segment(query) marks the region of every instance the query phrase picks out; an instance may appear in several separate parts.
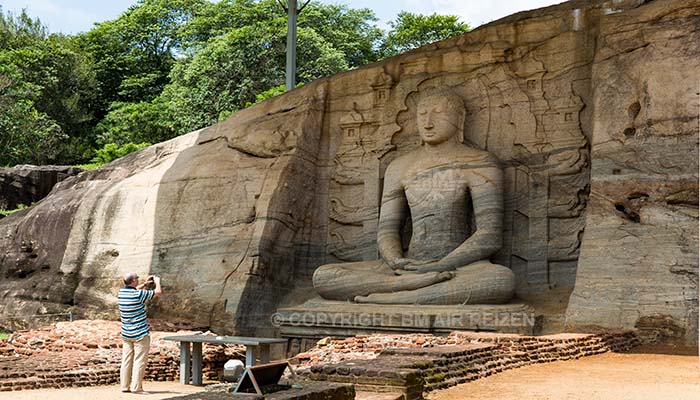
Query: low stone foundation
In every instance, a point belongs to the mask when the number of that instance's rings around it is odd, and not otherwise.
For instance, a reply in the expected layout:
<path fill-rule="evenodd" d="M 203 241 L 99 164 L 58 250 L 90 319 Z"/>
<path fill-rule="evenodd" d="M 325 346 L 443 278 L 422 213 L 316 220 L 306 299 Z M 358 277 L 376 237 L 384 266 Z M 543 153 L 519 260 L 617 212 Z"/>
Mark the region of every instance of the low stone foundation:
<path fill-rule="evenodd" d="M 62 322 L 47 328 L 13 333 L 8 340 L 0 342 L 0 391 L 106 385 L 119 382 L 119 374 L 121 355 L 120 323 L 115 321 L 84 321 Z M 151 331 L 151 345 L 145 379 L 155 381 L 179 380 L 179 343 L 162 340 L 163 337 L 173 335 L 175 332 Z M 233 358 L 244 359 L 245 350 L 243 346 L 233 345 L 218 345 L 204 344 L 203 349 L 203 370 L 206 379 L 218 379 L 226 361 Z M 179 331 L 178 334 L 193 334 L 198 332 L 192 331 Z"/>
<path fill-rule="evenodd" d="M 347 359 L 338 363 L 326 364 L 312 363 L 298 367 L 299 374 L 310 379 L 354 384 L 357 390 L 376 392 L 390 392 L 403 394 L 405 400 L 421 399 L 423 393 L 452 386 L 474 380 L 506 370 L 531 364 L 574 359 L 605 352 L 626 350 L 639 344 L 639 340 L 633 332 L 612 333 L 599 335 L 587 334 L 561 334 L 535 337 L 515 335 L 463 332 L 454 332 L 447 338 L 427 338 L 424 334 L 416 337 L 421 344 L 406 348 L 386 348 L 370 359 Z M 342 341 L 326 343 L 325 347 L 341 346 L 335 351 L 342 351 L 343 346 L 352 345 L 351 340 L 359 347 L 364 343 L 371 343 L 373 336 L 346 339 Z M 320 348 L 300 355 L 301 359 L 313 359 L 313 352 L 319 352 Z"/>
<path fill-rule="evenodd" d="M 529 335 L 535 334 L 541 317 L 536 317 L 534 308 L 519 302 L 507 304 L 491 305 L 451 305 L 447 306 L 403 305 L 368 305 L 319 299 L 312 299 L 299 306 L 279 309 L 275 316 L 275 321 L 280 328 L 280 335 L 290 339 L 290 356 L 309 349 L 316 341 L 325 337 L 351 337 L 357 335 L 411 333 L 448 334 L 454 331 L 468 331 L 514 333 Z"/>
<path fill-rule="evenodd" d="M 447 336 L 437 336 L 429 334 L 361 335 L 340 340 L 324 339 L 309 351 L 295 357 L 295 370 L 301 378 L 319 381 L 353 384 L 357 390 L 379 393 L 399 393 L 406 399 L 420 399 L 425 392 L 445 388 L 513 368 L 536 363 L 573 359 L 604 352 L 625 350 L 640 344 L 637 335 L 631 332 L 600 334 L 562 334 L 543 336 L 530 336 L 478 332 L 453 332 Z M 15 332 L 7 341 L 0 342 L 0 391 L 114 384 L 118 382 L 121 351 L 118 321 L 77 321 L 72 323 L 60 323 L 45 329 Z M 176 343 L 161 339 L 174 333 L 153 330 L 146 380 L 178 380 L 179 348 Z M 204 344 L 203 351 L 205 379 L 217 379 L 227 359 L 243 357 L 243 346 Z M 180 330 L 179 334 L 194 333 Z"/>

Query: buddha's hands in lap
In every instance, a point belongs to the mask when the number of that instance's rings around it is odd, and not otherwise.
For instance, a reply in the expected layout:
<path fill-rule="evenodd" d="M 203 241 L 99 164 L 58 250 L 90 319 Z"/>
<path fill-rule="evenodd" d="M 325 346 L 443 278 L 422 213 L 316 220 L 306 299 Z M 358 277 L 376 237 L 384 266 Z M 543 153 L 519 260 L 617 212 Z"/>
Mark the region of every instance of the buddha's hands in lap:
<path fill-rule="evenodd" d="M 445 266 L 445 264 L 440 262 L 440 260 L 433 260 L 429 261 L 420 261 L 416 263 L 411 262 L 403 266 L 403 271 L 407 273 L 416 273 L 439 272 L 448 272 L 452 270 L 449 266 Z"/>
<path fill-rule="evenodd" d="M 393 271 L 397 275 L 409 275 L 422 274 L 436 272 L 441 273 L 441 277 L 444 279 L 450 279 L 454 276 L 454 272 L 445 267 L 444 265 L 439 263 L 439 260 L 425 260 L 403 259 L 398 260 L 402 260 L 401 267 Z"/>
<path fill-rule="evenodd" d="M 406 269 L 405 267 L 411 265 L 420 265 L 430 263 L 436 260 L 429 260 L 425 261 L 407 258 L 397 258 L 387 262 L 390 268 L 395 271 L 400 271 Z"/>

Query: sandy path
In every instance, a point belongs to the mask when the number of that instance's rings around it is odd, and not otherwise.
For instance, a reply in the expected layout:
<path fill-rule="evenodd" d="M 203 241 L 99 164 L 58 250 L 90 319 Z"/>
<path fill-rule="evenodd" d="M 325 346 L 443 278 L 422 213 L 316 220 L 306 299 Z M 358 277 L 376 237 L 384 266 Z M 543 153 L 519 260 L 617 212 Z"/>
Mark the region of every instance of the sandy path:
<path fill-rule="evenodd" d="M 428 395 L 428 400 L 480 399 L 484 400 L 493 399 L 506 400 L 510 399 L 567 400 L 580 399 L 593 400 L 602 399 L 635 400 L 651 399 L 700 400 L 700 367 L 697 356 L 607 353 L 597 356 L 587 357 L 577 360 L 534 365 L 508 371 L 479 380 L 432 393 Z"/>
<path fill-rule="evenodd" d="M 0 392 L 0 399 L 5 400 L 134 400 L 143 399 L 154 400 L 165 399 L 177 396 L 203 391 L 205 388 L 188 385 L 182 385 L 177 382 L 151 382 L 145 381 L 143 387 L 151 394 L 145 395 L 139 395 L 127 393 L 121 393 L 118 385 L 90 387 L 55 389 L 43 389 L 9 392 Z"/>
<path fill-rule="evenodd" d="M 507 371 L 490 377 L 429 394 L 428 400 L 509 399 L 567 400 L 580 399 L 592 400 L 603 399 L 634 400 L 655 399 L 700 400 L 700 367 L 697 356 L 607 353 L 601 355 L 574 360 L 535 365 Z M 161 399 L 202 391 L 202 387 L 187 386 L 174 382 L 146 382 L 143 387 L 152 394 L 142 396 L 131 394 L 122 394 L 117 385 L 84 388 L 44 389 L 14 392 L 0 392 L 0 400 L 63 400 L 67 399 L 90 400 L 108 400 Z"/>

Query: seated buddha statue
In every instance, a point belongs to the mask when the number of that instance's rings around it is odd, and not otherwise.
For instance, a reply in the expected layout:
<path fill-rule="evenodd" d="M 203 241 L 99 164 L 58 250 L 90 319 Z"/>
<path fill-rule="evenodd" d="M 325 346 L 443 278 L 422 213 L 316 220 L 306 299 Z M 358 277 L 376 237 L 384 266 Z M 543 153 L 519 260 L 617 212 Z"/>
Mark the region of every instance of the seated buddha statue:
<path fill-rule="evenodd" d="M 360 303 L 442 305 L 507 303 L 515 292 L 515 276 L 509 268 L 490 262 L 489 258 L 502 247 L 503 209 L 503 178 L 498 159 L 490 152 L 464 144 L 462 140 L 466 110 L 462 98 L 450 90 L 442 88 L 420 96 L 417 106 L 417 128 L 423 143 L 421 147 L 395 159 L 388 166 L 385 174 L 377 237 L 380 260 L 328 264 L 316 268 L 313 277 L 313 285 L 321 297 L 330 300 L 342 300 Z M 409 215 L 412 229 L 408 248 L 404 251 L 402 234 Z"/>

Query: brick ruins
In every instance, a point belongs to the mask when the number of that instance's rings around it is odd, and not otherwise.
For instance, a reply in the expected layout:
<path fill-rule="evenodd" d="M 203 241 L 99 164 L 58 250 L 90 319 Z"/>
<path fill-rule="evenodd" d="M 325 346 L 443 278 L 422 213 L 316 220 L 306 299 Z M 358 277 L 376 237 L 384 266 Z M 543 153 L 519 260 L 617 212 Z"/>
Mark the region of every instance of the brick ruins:
<path fill-rule="evenodd" d="M 418 398 L 424 392 L 448 387 L 494 374 L 505 370 L 536 363 L 566 360 L 612 351 L 626 350 L 640 343 L 637 335 L 630 332 L 595 334 L 561 334 L 535 337 L 511 334 L 453 332 L 448 336 L 442 337 L 427 334 L 379 335 L 362 335 L 340 340 L 324 339 L 307 352 L 296 355 L 292 361 L 298 374 L 306 379 L 354 384 L 357 390 L 403 393 L 409 399 Z M 62 322 L 43 329 L 18 331 L 6 341 L 0 342 L 0 391 L 114 384 L 119 381 L 119 366 L 121 353 L 118 321 L 82 321 Z M 178 380 L 179 348 L 176 343 L 162 339 L 171 333 L 158 329 L 153 333 L 146 380 Z M 217 380 L 227 359 L 243 359 L 244 349 L 240 345 L 205 345 L 203 349 L 205 379 Z M 178 334 L 193 334 L 195 331 L 178 331 Z"/>
<path fill-rule="evenodd" d="M 430 335 L 362 335 L 338 341 L 330 341 L 298 356 L 301 361 L 298 371 L 300 375 L 312 380 L 353 383 L 356 389 L 361 391 L 402 393 L 406 400 L 421 399 L 423 393 L 475 380 L 507 370 L 532 364 L 574 359 L 606 352 L 627 350 L 639 344 L 639 340 L 635 333 L 627 332 L 599 334 L 561 334 L 542 336 L 524 336 L 513 334 L 504 334 L 465 332 L 453 332 L 447 337 L 438 337 Z"/>
<path fill-rule="evenodd" d="M 71 322 L 61 322 L 46 328 L 34 330 L 24 330 L 16 332 L 6 341 L 0 342 L 0 391 L 83 386 L 108 385 L 118 383 L 121 353 L 120 323 L 115 321 L 87 320 Z M 164 337 L 174 333 L 157 330 L 152 332 L 152 340 L 145 380 L 170 381 L 178 379 L 179 359 L 179 348 L 177 343 L 163 340 Z M 227 360 L 233 358 L 244 359 L 245 349 L 238 345 L 216 345 L 204 344 L 203 349 L 203 366 L 205 379 L 218 379 L 218 375 Z M 178 331 L 178 334 L 193 334 L 197 331 Z"/>

